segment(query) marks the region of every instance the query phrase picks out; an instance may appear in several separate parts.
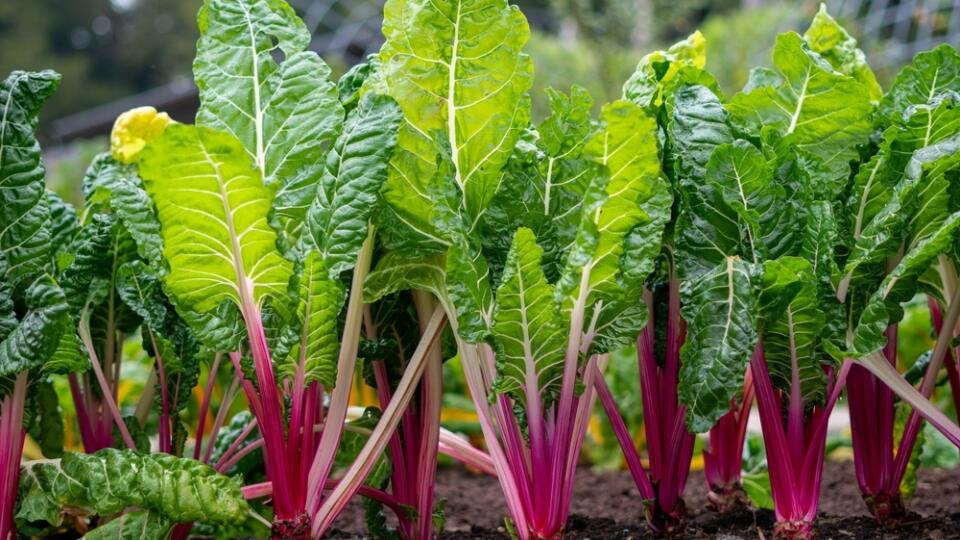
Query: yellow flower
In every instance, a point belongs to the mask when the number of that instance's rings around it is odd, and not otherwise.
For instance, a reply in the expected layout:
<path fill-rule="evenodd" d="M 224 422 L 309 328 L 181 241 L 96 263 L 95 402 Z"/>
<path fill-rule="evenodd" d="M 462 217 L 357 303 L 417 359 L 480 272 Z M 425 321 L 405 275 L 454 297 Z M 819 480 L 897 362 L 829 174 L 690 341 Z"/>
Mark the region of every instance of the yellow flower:
<path fill-rule="evenodd" d="M 166 113 L 159 113 L 152 107 L 147 106 L 132 109 L 120 115 L 115 121 L 111 135 L 111 152 L 114 158 L 124 163 L 133 163 L 137 161 L 142 150 L 148 142 L 160 136 L 167 125 L 172 121 Z"/>

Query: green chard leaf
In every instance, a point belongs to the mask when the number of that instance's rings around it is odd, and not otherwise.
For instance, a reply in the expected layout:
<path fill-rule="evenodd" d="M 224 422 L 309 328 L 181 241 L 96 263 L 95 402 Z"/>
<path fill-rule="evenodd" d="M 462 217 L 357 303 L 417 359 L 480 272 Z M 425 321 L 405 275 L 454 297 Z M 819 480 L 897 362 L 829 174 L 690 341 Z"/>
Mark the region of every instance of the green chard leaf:
<path fill-rule="evenodd" d="M 563 372 L 563 364 L 566 341 L 566 330 L 554 299 L 554 288 L 547 281 L 541 268 L 543 249 L 538 246 L 533 232 L 526 228 L 518 228 L 504 268 L 502 281 L 496 293 L 497 303 L 494 314 L 493 335 L 501 347 L 498 358 L 496 390 L 511 395 L 522 402 L 537 398 L 546 407 L 559 391 Z"/>
<path fill-rule="evenodd" d="M 594 352 L 606 352 L 633 340 L 645 322 L 646 312 L 640 301 L 644 280 L 653 269 L 654 261 L 660 251 L 664 226 L 670 217 L 672 198 L 668 183 L 661 177 L 656 122 L 637 105 L 621 100 L 607 105 L 602 112 L 604 127 L 587 142 L 584 152 L 609 170 L 609 178 L 598 177 L 594 179 L 581 207 L 581 221 L 574 247 L 570 251 L 564 271 L 558 282 L 557 292 L 563 311 L 568 312 L 582 294 L 586 301 L 587 336 L 594 341 Z M 581 293 L 581 283 L 588 289 Z"/>
<path fill-rule="evenodd" d="M 825 4 L 821 4 L 819 10 L 808 29 L 803 36 L 811 50 L 819 54 L 832 65 L 836 71 L 853 77 L 864 85 L 867 89 L 871 100 L 875 102 L 881 100 L 882 90 L 871 68 L 867 63 L 863 51 L 858 48 L 856 40 L 847 33 L 827 12 Z"/>
<path fill-rule="evenodd" d="M 950 44 L 943 44 L 931 50 L 919 53 L 914 57 L 913 62 L 902 70 L 895 79 L 889 91 L 885 94 L 878 107 L 878 117 L 889 123 L 898 123 L 909 106 L 927 104 L 932 98 L 946 91 L 960 92 L 960 53 Z"/>
<path fill-rule="evenodd" d="M 327 162 L 313 201 L 307 215 L 306 233 L 301 239 L 298 265 L 298 299 L 296 311 L 298 338 L 280 368 L 281 374 L 292 376 L 302 369 L 308 383 L 319 379 L 327 388 L 334 386 L 336 375 L 336 359 L 339 348 L 338 325 L 340 310 L 347 295 L 339 275 L 353 268 L 362 245 L 368 234 L 368 223 L 377 203 L 377 195 L 386 179 L 388 164 L 396 143 L 396 136 L 402 117 L 399 107 L 389 96 L 366 93 L 348 117 L 341 134 L 327 157 Z"/>
<path fill-rule="evenodd" d="M 104 153 L 97 156 L 87 171 L 83 183 L 83 187 L 87 208 L 98 212 L 111 210 L 122 223 L 136 243 L 140 256 L 151 263 L 158 263 L 162 258 L 163 243 L 160 233 L 160 227 L 153 204 L 146 192 L 136 166 L 120 162 L 108 153 Z"/>
<path fill-rule="evenodd" d="M 729 411 L 731 402 L 742 385 L 745 372 L 757 340 L 757 327 L 756 323 L 760 272 L 757 266 L 735 257 L 728 257 L 712 271 L 692 280 L 685 280 L 681 286 L 681 313 L 688 326 L 686 341 L 681 350 L 680 382 L 678 386 L 678 397 L 687 407 L 687 426 L 692 433 L 708 431 L 718 419 Z"/>
<path fill-rule="evenodd" d="M 956 249 L 957 235 L 956 231 L 960 225 L 960 211 L 950 215 L 942 221 L 938 229 L 915 244 L 904 256 L 897 265 L 886 277 L 870 298 L 860 317 L 848 346 L 852 350 L 845 353 L 854 357 L 864 355 L 882 349 L 886 342 L 885 329 L 891 324 L 898 323 L 903 316 L 901 304 L 913 298 L 917 291 L 920 277 L 941 253 L 948 252 Z"/>
<path fill-rule="evenodd" d="M 768 261 L 764 264 L 763 287 L 760 298 L 760 311 L 762 320 L 764 353 L 771 378 L 775 386 L 788 392 L 792 389 L 793 374 L 797 373 L 802 398 L 806 402 L 818 402 L 824 398 L 826 380 L 822 365 L 823 353 L 819 346 L 821 333 L 825 325 L 825 315 L 818 301 L 818 283 L 810 261 L 796 257 L 784 257 Z"/>
<path fill-rule="evenodd" d="M 520 51 L 531 33 L 523 14 L 504 0 L 389 0 L 384 7 L 383 31 L 386 41 L 380 52 L 381 67 L 389 92 L 399 103 L 406 121 L 399 134 L 398 145 L 384 193 L 388 205 L 381 219 L 404 229 L 405 233 L 386 237 L 387 247 L 412 246 L 431 247 L 436 250 L 448 244 L 430 219 L 432 203 L 428 191 L 436 168 L 434 131 L 441 131 L 447 142 L 453 166 L 453 180 L 459 189 L 469 228 L 473 228 L 485 212 L 501 181 L 501 171 L 530 118 L 530 101 L 527 92 L 533 82 L 531 59 Z"/>
<path fill-rule="evenodd" d="M 11 376 L 22 371 L 43 368 L 48 359 L 57 351 L 64 333 L 72 326 L 66 297 L 63 291 L 49 275 L 41 275 L 28 288 L 25 293 L 26 314 L 11 328 L 10 322 L 16 321 L 15 317 L 9 321 L 7 315 L 3 316 L 2 326 L 9 331 L 0 341 L 0 378 Z"/>
<path fill-rule="evenodd" d="M 373 271 L 370 272 L 364 285 L 364 303 L 372 303 L 398 291 L 409 289 L 419 289 L 433 292 L 438 298 L 442 297 L 446 289 L 445 280 L 445 256 L 441 254 L 435 254 L 424 256 L 408 256 L 401 252 L 390 252 L 381 257 Z"/>
<path fill-rule="evenodd" d="M 742 236 L 746 238 L 744 249 L 749 249 L 743 255 L 755 262 L 767 257 L 784 236 L 793 235 L 791 217 L 782 186 L 775 183 L 773 175 L 762 153 L 749 142 L 739 139 L 732 144 L 726 143 L 715 148 L 707 164 L 704 181 L 713 187 L 727 206 L 735 211 L 742 225 Z"/>
<path fill-rule="evenodd" d="M 310 32 L 286 2 L 274 0 L 206 0 L 198 15 L 200 34 L 193 70 L 200 93 L 201 105 L 197 115 L 197 124 L 228 132 L 238 139 L 266 184 L 277 189 L 276 208 L 279 217 L 295 232 L 313 198 L 318 180 L 323 171 L 324 157 L 336 138 L 343 120 L 343 112 L 334 83 L 330 79 L 330 68 L 309 48 Z M 279 66 L 273 57 L 280 52 L 284 61 Z"/>
<path fill-rule="evenodd" d="M 67 507 L 107 518 L 132 506 L 154 514 L 153 523 L 180 523 L 203 521 L 225 524 L 245 520 L 249 508 L 241 493 L 239 480 L 217 474 L 212 467 L 194 460 L 163 454 L 143 454 L 127 450 L 104 449 L 94 454 L 67 453 L 61 459 L 27 462 L 21 468 L 19 491 L 20 504 L 16 516 L 18 522 L 44 521 L 58 526 Z"/>
<path fill-rule="evenodd" d="M 834 178 L 845 178 L 849 172 L 849 162 L 858 158 L 856 145 L 866 142 L 872 128 L 869 118 L 872 109 L 870 91 L 863 83 L 855 78 L 836 71 L 830 63 L 814 50 L 796 33 L 790 32 L 777 36 L 773 54 L 773 61 L 781 81 L 761 86 L 755 86 L 749 92 L 736 94 L 727 106 L 736 122 L 758 136 L 763 126 L 770 126 L 797 147 L 821 159 Z"/>
<path fill-rule="evenodd" d="M 711 156 L 719 146 L 733 143 L 735 139 L 727 113 L 717 96 L 703 85 L 681 86 L 669 97 L 672 103 L 668 129 L 671 146 L 674 156 L 674 166 L 681 203 L 675 229 L 678 271 L 681 276 L 691 278 L 710 272 L 728 256 L 746 253 L 752 259 L 753 253 L 744 250 L 741 244 L 742 229 L 740 217 L 725 201 L 712 182 L 704 182 Z"/>
<path fill-rule="evenodd" d="M 378 194 L 387 177 L 388 165 L 396 144 L 397 133 L 403 118 L 400 109 L 391 97 L 367 93 L 347 118 L 340 136 L 329 153 L 316 195 L 307 214 L 308 243 L 321 254 L 331 278 L 336 278 L 343 272 L 353 268 L 361 246 L 367 236 L 368 222 L 374 210 Z"/>
<path fill-rule="evenodd" d="M 929 146 L 916 150 L 904 170 L 904 176 L 885 203 L 862 228 L 859 237 L 854 236 L 855 242 L 843 268 L 844 280 L 855 278 L 862 267 L 871 263 L 880 263 L 896 253 L 903 242 L 907 241 L 906 249 L 911 249 L 940 226 L 945 218 L 949 196 L 946 173 L 960 165 L 960 135 L 954 135 Z"/>
<path fill-rule="evenodd" d="M 27 414 L 25 415 L 28 419 L 27 432 L 38 444 L 44 456 L 48 458 L 57 458 L 63 455 L 64 447 L 64 427 L 63 413 L 61 409 L 56 391 L 51 380 L 47 379 L 40 379 L 31 382 Z"/>
<path fill-rule="evenodd" d="M 262 182 L 258 169 L 251 167 L 248 154 L 238 140 L 227 134 L 207 128 L 176 124 L 167 127 L 163 135 L 148 144 L 141 157 L 140 169 L 147 191 L 156 205 L 164 242 L 164 255 L 170 270 L 165 277 L 166 291 L 173 296 L 180 313 L 189 312 L 202 315 L 217 312 L 224 303 L 240 306 L 249 302 L 261 307 L 267 297 L 285 298 L 293 264 L 281 257 L 276 245 L 276 234 L 266 220 L 271 209 L 271 192 Z"/>
<path fill-rule="evenodd" d="M 48 191 L 46 193 L 50 215 L 49 227 L 51 235 L 51 253 L 55 259 L 68 250 L 70 246 L 70 242 L 74 235 L 78 226 L 76 209 L 54 192 Z"/>
<path fill-rule="evenodd" d="M 0 85 L 0 191 L 3 195 L 0 206 L 0 257 L 4 262 L 0 280 L 6 281 L 14 291 L 19 291 L 22 284 L 51 263 L 50 201 L 46 195 L 44 179 L 45 170 L 41 160 L 41 149 L 34 135 L 41 107 L 59 85 L 60 75 L 52 71 L 32 72 L 14 71 Z"/>
<path fill-rule="evenodd" d="M 504 231 L 513 231 L 522 226 L 533 229 L 545 251 L 543 265 L 548 281 L 555 281 L 561 271 L 565 256 L 576 236 L 584 193 L 590 181 L 602 172 L 596 162 L 583 154 L 583 148 L 596 129 L 590 115 L 593 99 L 582 87 L 572 86 L 569 96 L 551 89 L 547 91 L 551 113 L 536 129 L 530 128 L 518 142 L 510 159 L 504 169 L 504 178 L 482 220 L 481 235 L 485 253 L 491 256 L 497 275 L 510 248 L 512 238 Z"/>

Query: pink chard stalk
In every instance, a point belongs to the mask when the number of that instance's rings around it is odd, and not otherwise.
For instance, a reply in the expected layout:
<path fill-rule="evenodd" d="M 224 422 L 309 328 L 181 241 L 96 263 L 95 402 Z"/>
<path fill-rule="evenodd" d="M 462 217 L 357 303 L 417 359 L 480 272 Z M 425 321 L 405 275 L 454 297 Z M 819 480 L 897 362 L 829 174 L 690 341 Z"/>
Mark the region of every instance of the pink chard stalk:
<path fill-rule="evenodd" d="M 489 456 L 455 434 L 441 427 L 440 420 L 443 392 L 443 356 L 440 347 L 434 347 L 426 358 L 421 381 L 396 430 L 389 440 L 389 467 L 381 467 L 380 486 L 391 494 L 396 504 L 414 511 L 398 511 L 398 534 L 403 538 L 428 540 L 441 530 L 444 520 L 443 501 L 435 500 L 434 488 L 438 455 L 442 453 L 487 474 L 495 475 L 496 471 Z M 437 309 L 433 294 L 416 289 L 410 293 L 393 294 L 365 308 L 364 325 L 367 340 L 364 344 L 364 358 L 374 358 L 363 368 L 368 383 L 376 389 L 381 409 L 386 410 L 392 400 L 401 376 L 407 370 L 413 349 L 429 329 L 430 317 Z M 387 537 L 391 534 L 383 517 L 374 505 L 386 506 L 381 501 L 368 497 L 367 522 L 370 535 Z M 376 485 L 377 479 L 372 476 L 367 483 Z"/>

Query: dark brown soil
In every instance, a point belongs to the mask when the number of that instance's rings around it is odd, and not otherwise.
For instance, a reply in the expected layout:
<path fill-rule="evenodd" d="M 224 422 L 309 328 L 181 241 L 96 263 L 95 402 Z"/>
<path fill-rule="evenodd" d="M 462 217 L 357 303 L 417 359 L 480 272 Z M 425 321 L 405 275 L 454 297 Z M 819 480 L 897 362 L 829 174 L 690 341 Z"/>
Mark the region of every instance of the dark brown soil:
<path fill-rule="evenodd" d="M 896 529 L 881 529 L 867 515 L 855 479 L 852 463 L 847 460 L 826 463 L 817 531 L 819 540 L 864 539 L 960 539 L 960 470 L 922 470 L 919 474 L 916 494 L 907 507 L 917 515 Z M 578 472 L 570 519 L 565 537 L 572 539 L 622 539 L 643 540 L 657 538 L 644 526 L 636 487 L 626 471 L 595 471 L 583 469 Z M 508 538 L 503 523 L 505 509 L 499 485 L 493 477 L 477 475 L 459 468 L 440 470 L 437 480 L 437 495 L 447 500 L 445 539 L 501 540 Z M 773 513 L 768 511 L 742 511 L 722 516 L 706 510 L 706 490 L 702 474 L 692 473 L 689 480 L 685 498 L 690 517 L 686 538 L 726 540 L 772 539 Z M 336 523 L 337 530 L 330 538 L 349 539 L 366 538 L 361 505 L 352 504 Z"/>

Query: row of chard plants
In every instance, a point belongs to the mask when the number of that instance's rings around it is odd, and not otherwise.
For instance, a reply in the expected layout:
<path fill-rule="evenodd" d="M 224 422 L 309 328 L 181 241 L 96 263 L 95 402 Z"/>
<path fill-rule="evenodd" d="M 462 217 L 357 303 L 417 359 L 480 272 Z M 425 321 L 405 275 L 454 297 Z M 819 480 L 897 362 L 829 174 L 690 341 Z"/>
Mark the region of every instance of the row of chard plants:
<path fill-rule="evenodd" d="M 747 419 L 754 404 L 759 411 L 776 516 L 775 538 L 811 538 L 816 517 L 829 416 L 846 388 L 859 486 L 871 513 L 888 525 L 904 518 L 903 485 L 924 419 L 960 446 L 960 428 L 929 401 L 944 368 L 955 399 L 960 393 L 954 337 L 960 314 L 957 230 L 960 220 L 960 55 L 949 45 L 919 54 L 884 93 L 854 40 L 821 8 L 807 31 L 777 36 L 770 68 L 754 68 L 744 89 L 727 97 L 705 67 L 705 43 L 700 33 L 642 59 L 617 100 L 598 109 L 583 88 L 548 92 L 550 115 L 536 124 L 531 119 L 532 60 L 522 51 L 530 32 L 523 14 L 504 0 L 387 0 L 382 50 L 335 82 L 294 11 L 281 0 L 206 0 L 198 16 L 200 34 L 193 69 L 201 99 L 194 124 L 177 123 L 150 108 L 134 109 L 116 120 L 109 151 L 96 158 L 83 178 L 84 207 L 76 209 L 45 188 L 41 151 L 34 134 L 40 109 L 61 80 L 54 72 L 13 72 L 0 88 L 0 540 L 59 528 L 98 538 L 187 538 L 192 534 L 314 539 L 325 534 L 354 495 L 364 496 L 373 536 L 431 539 L 444 517 L 433 490 L 439 451 L 499 478 L 511 533 L 520 538 L 559 538 L 567 521 L 578 460 L 596 400 L 612 425 L 637 488 L 636 509 L 658 533 L 682 533 L 685 521 L 684 491 L 697 434 L 709 433 L 704 457 L 712 507 L 722 512 L 746 503 L 740 478 Z M 482 452 L 440 426 L 444 360 L 458 357 L 486 444 Z M 643 426 L 627 426 L 603 375 L 612 353 L 636 342 L 643 403 Z M 919 293 L 928 295 L 937 345 L 914 366 L 898 365 L 896 354 L 901 305 Z M 118 403 L 125 340 L 139 339 L 155 365 L 136 410 L 125 416 Z M 51 380 L 63 375 L 70 385 L 83 451 L 63 453 L 63 421 Z M 362 412 L 350 407 L 351 388 L 360 376 L 375 389 L 379 406 Z M 27 433 L 49 459 L 21 462 Z M 195 391 L 201 396 L 195 431 L 185 424 Z M 645 431 L 645 463 L 630 429 Z"/>

